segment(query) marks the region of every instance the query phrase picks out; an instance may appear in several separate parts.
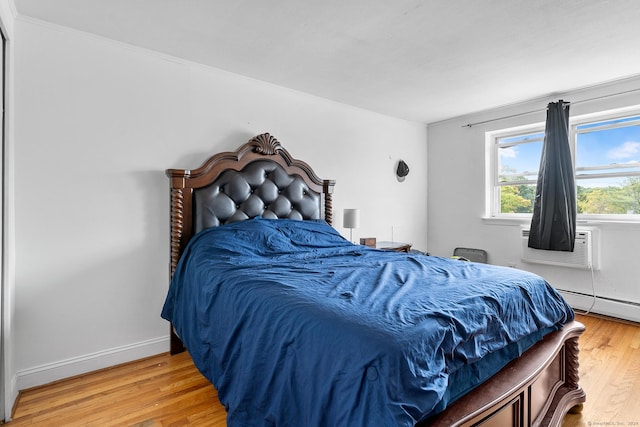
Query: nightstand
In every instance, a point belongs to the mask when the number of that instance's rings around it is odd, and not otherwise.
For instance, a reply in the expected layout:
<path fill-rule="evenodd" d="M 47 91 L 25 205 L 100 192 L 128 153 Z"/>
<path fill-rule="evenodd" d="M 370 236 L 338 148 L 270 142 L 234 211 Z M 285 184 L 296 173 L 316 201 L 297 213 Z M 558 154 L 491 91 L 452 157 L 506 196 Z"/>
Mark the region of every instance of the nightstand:
<path fill-rule="evenodd" d="M 410 252 L 412 244 L 408 243 L 396 242 L 384 241 L 376 242 L 376 249 L 388 250 L 392 251 L 403 252 Z"/>

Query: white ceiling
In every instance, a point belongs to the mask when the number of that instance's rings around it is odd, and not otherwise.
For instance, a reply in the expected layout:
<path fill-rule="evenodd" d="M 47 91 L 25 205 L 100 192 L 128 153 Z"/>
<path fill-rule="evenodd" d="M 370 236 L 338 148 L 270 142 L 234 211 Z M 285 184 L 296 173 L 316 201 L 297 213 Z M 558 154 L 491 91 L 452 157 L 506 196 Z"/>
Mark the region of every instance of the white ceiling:
<path fill-rule="evenodd" d="M 14 0 L 19 14 L 55 23 L 315 95 L 393 116 L 427 123 L 640 74 L 640 1 L 635 0 L 56 0 Z"/>

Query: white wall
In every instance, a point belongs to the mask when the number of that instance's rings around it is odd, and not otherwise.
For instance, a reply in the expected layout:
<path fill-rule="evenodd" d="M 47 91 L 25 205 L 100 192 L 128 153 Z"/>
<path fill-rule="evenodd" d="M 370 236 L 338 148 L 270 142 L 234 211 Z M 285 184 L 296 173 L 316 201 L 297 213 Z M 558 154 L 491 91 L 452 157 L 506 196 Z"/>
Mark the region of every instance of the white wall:
<path fill-rule="evenodd" d="M 342 208 L 355 207 L 362 209 L 362 227 L 354 232 L 354 239 L 364 235 L 390 240 L 391 225 L 399 225 L 395 238 L 411 241 L 418 247 L 426 247 L 426 125 L 391 118 L 121 44 L 87 34 L 20 17 L 16 22 L 16 127 L 15 131 L 16 289 L 15 350 L 20 389 L 100 367 L 167 350 L 168 324 L 159 317 L 167 288 L 169 210 L 167 168 L 195 168 L 210 154 L 234 149 L 258 133 L 271 132 L 293 156 L 308 161 L 322 178 L 336 179 L 334 226 L 348 236 L 342 225 Z M 399 157 L 410 164 L 411 172 L 404 184 L 395 180 L 394 167 Z"/>
<path fill-rule="evenodd" d="M 640 252 L 640 224 L 618 223 L 613 224 L 579 223 L 579 226 L 594 226 L 600 235 L 600 269 L 594 272 L 593 277 L 589 271 L 524 263 L 520 261 L 520 222 L 482 220 L 485 214 L 485 132 L 545 121 L 544 109 L 548 102 L 560 99 L 577 102 L 570 107 L 571 117 L 600 111 L 640 105 L 640 91 L 609 97 L 607 95 L 640 89 L 640 77 L 569 93 L 556 94 L 552 97 L 428 125 L 428 237 L 428 250 L 436 255 L 450 255 L 456 246 L 487 249 L 492 264 L 518 267 L 541 275 L 557 288 L 591 295 L 593 282 L 599 299 L 592 310 L 606 314 L 640 321 L 640 274 L 637 257 Z M 569 302 L 578 308 L 588 309 L 593 299 L 565 293 Z M 470 127 L 462 127 L 466 124 L 524 113 L 539 110 L 539 112 Z M 586 103 L 577 101 L 603 97 Z M 623 304 L 611 300 L 621 300 L 629 303 Z"/>

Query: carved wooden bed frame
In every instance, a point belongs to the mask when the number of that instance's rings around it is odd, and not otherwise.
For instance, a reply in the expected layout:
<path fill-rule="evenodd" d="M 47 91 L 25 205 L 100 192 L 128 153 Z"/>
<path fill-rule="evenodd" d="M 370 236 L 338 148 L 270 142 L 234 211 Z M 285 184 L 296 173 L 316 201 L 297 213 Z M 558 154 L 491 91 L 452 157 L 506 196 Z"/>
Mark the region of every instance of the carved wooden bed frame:
<path fill-rule="evenodd" d="M 461 426 L 503 427 L 508 426 L 560 426 L 567 411 L 580 411 L 586 395 L 578 383 L 578 338 L 585 328 L 580 322 L 572 321 L 556 332 L 551 333 L 476 389 L 453 403 L 444 411 L 423 425 L 448 427 Z M 267 133 L 256 136 L 233 152 L 225 152 L 214 155 L 195 170 L 169 169 L 165 172 L 170 179 L 170 207 L 171 213 L 170 230 L 171 248 L 170 273 L 172 277 L 179 259 L 189 240 L 198 230 L 196 226 L 195 192 L 210 187 L 228 171 L 240 172 L 253 162 L 260 161 L 274 162 L 290 176 L 302 179 L 306 185 L 305 190 L 317 198 L 319 206 L 315 214 L 301 219 L 322 218 L 332 224 L 332 194 L 335 181 L 320 179 L 307 163 L 293 158 L 281 145 L 277 139 Z M 185 351 L 180 339 L 171 327 L 171 354 Z M 237 209 L 241 209 L 240 201 L 235 201 Z"/>

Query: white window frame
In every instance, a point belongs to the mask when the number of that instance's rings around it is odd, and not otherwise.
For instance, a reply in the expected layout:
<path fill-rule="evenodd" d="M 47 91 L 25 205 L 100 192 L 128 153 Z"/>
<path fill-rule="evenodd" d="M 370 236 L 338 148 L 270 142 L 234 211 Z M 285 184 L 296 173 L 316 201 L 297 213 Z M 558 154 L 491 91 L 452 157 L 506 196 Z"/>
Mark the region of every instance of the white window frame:
<path fill-rule="evenodd" d="M 486 214 L 487 218 L 504 219 L 514 219 L 523 220 L 531 218 L 532 213 L 501 213 L 500 187 L 502 186 L 499 182 L 499 147 L 504 146 L 497 143 L 498 140 L 515 136 L 545 132 L 545 122 L 505 129 L 485 132 L 487 161 L 486 188 Z M 634 116 L 640 116 L 640 105 L 627 108 L 591 114 L 570 118 L 569 129 L 569 140 L 576 181 L 576 190 L 581 180 L 582 172 L 589 168 L 576 168 L 576 150 L 578 130 L 578 126 L 586 124 Z M 640 214 L 585 214 L 579 213 L 576 219 L 586 221 L 611 222 L 640 222 Z M 640 172 L 624 172 L 615 175 L 616 177 L 625 176 L 635 177 L 640 176 Z M 519 181 L 503 185 L 537 184 L 528 180 L 526 181 Z M 593 178 L 611 176 L 606 173 L 588 175 Z M 611 125 L 611 129 L 619 126 Z M 617 167 L 611 166 L 612 171 Z M 598 170 L 604 170 L 601 166 Z"/>

